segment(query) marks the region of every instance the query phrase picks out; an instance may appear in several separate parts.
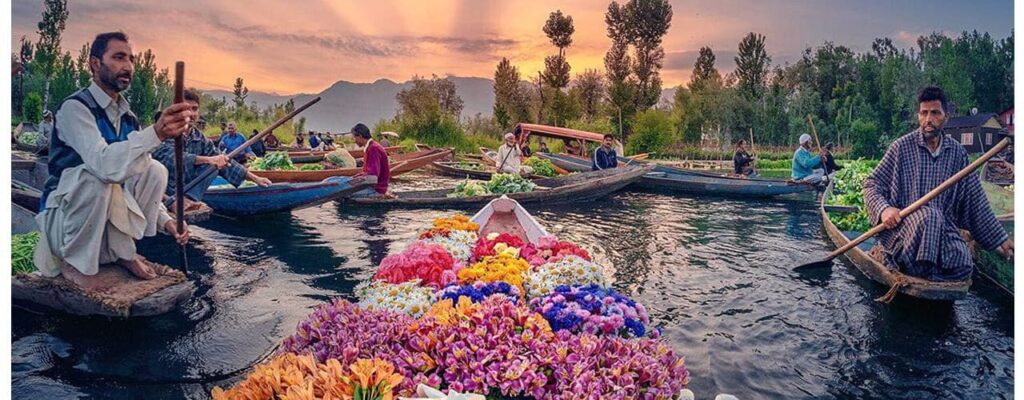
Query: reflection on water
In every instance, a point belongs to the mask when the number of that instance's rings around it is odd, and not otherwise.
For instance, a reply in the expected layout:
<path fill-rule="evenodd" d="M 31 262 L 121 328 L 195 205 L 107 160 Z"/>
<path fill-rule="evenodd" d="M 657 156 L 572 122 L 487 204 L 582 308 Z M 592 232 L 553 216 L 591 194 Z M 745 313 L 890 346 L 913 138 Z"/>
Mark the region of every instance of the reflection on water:
<path fill-rule="evenodd" d="M 967 299 L 950 306 L 900 297 L 890 306 L 871 300 L 885 292 L 848 265 L 837 262 L 833 268 L 801 274 L 791 271 L 792 267 L 831 250 L 812 202 L 779 200 L 748 202 L 629 191 L 602 200 L 571 206 L 532 206 L 528 208 L 550 232 L 589 248 L 614 286 L 644 303 L 675 349 L 686 356 L 694 389 L 702 399 L 722 391 L 746 398 L 934 398 L 938 397 L 1009 398 L 1013 385 L 1012 300 L 979 280 Z M 197 296 L 182 309 L 163 316 L 123 321 L 55 315 L 19 305 L 14 309 L 13 394 L 19 398 L 99 397 L 104 398 L 205 398 L 213 384 L 226 385 L 238 379 L 248 366 L 266 357 L 314 306 L 335 296 L 350 297 L 355 284 L 369 278 L 383 257 L 402 248 L 436 216 L 458 212 L 472 214 L 475 210 L 402 210 L 358 209 L 348 204 L 327 204 L 320 207 L 250 220 L 215 219 L 195 229 L 196 240 L 190 247 L 191 272 L 198 285 Z M 176 247 L 163 241 L 150 242 L 146 254 L 162 262 L 177 263 Z"/>

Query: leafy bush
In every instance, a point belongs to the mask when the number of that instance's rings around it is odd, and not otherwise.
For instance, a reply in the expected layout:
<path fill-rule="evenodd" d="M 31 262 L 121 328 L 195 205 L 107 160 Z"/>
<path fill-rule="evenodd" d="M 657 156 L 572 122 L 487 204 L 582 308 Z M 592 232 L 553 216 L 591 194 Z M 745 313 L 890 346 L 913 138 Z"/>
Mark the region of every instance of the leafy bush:
<path fill-rule="evenodd" d="M 662 151 L 671 141 L 672 123 L 670 115 L 666 112 L 653 109 L 639 113 L 633 126 L 633 131 L 629 138 L 626 148 L 627 154 L 636 154 Z"/>

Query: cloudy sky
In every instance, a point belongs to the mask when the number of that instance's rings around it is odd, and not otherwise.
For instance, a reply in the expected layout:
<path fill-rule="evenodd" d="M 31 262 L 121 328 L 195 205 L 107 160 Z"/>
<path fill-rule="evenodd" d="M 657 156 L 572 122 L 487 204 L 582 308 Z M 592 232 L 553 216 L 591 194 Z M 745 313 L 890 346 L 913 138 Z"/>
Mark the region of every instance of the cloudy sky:
<path fill-rule="evenodd" d="M 319 92 L 336 81 L 371 82 L 383 78 L 404 82 L 415 74 L 493 77 L 494 67 L 505 56 L 527 74 L 534 74 L 543 67 L 543 57 L 557 52 L 541 31 L 548 14 L 558 8 L 573 17 L 576 30 L 568 55 L 574 74 L 588 68 L 603 69 L 603 57 L 609 46 L 603 16 L 609 2 L 601 0 L 442 0 L 416 1 L 384 0 L 362 1 L 183 0 L 175 1 L 71 0 L 63 47 L 75 51 L 100 31 L 122 30 L 128 34 L 136 52 L 153 48 L 159 64 L 166 66 L 177 60 L 186 60 L 189 84 L 203 88 L 229 88 L 236 76 L 243 76 L 249 89 L 282 93 Z M 1010 35 L 1013 25 L 1012 0 L 970 2 L 931 0 L 798 1 L 794 0 L 707 1 L 671 0 L 674 14 L 671 29 L 663 41 L 667 56 L 662 76 L 667 86 L 687 82 L 698 48 L 710 45 L 716 52 L 719 69 L 731 71 L 738 41 L 750 31 L 766 34 L 769 53 L 777 65 L 797 59 L 804 48 L 830 41 L 863 51 L 875 37 L 891 37 L 902 47 L 913 46 L 917 36 L 935 31 L 953 34 L 967 29 L 988 32 L 999 39 Z M 12 0 L 12 45 L 15 50 L 22 35 L 36 40 L 36 26 L 42 10 L 42 0 Z"/>

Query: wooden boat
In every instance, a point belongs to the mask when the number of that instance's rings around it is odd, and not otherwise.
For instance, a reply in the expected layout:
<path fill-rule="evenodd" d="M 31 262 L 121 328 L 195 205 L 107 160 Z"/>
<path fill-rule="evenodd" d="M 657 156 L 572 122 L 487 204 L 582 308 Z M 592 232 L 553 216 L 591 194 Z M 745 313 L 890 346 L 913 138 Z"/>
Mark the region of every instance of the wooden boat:
<path fill-rule="evenodd" d="M 362 168 L 338 168 L 315 171 L 302 171 L 298 170 L 288 171 L 251 171 L 256 175 L 267 178 L 274 182 L 319 182 L 330 177 L 339 176 L 353 176 L 362 172 Z M 430 150 L 398 155 L 393 158 L 391 165 L 391 176 L 394 177 L 428 165 L 451 155 L 452 149 L 441 149 L 437 150 Z"/>
<path fill-rule="evenodd" d="M 709 195 L 753 197 L 764 197 L 815 191 L 816 186 L 778 179 L 758 178 L 742 178 L 692 170 L 686 170 L 657 164 L 651 173 L 645 175 L 635 186 L 646 189 L 657 190 L 669 190 L 686 193 Z M 558 154 L 540 154 L 540 157 L 551 160 L 553 164 L 572 171 L 589 171 L 591 167 L 589 160 Z M 644 164 L 655 165 L 650 163 L 619 158 L 619 166 L 631 164 Z"/>
<path fill-rule="evenodd" d="M 49 146 L 40 146 L 23 143 L 19 142 L 15 142 L 14 146 L 16 149 L 40 155 L 48 155 Z"/>
<path fill-rule="evenodd" d="M 935 282 L 907 275 L 889 269 L 879 260 L 873 257 L 870 253 L 876 242 L 873 238 L 846 252 L 844 256 L 859 270 L 874 281 L 891 288 L 896 284 L 900 284 L 899 292 L 915 297 L 932 300 L 955 300 L 964 298 L 972 282 L 969 277 L 966 281 L 948 282 Z M 825 202 L 830 196 L 832 188 L 830 184 L 822 198 L 819 209 L 826 233 L 837 248 L 845 245 L 862 233 L 860 232 L 842 232 L 831 221 L 825 208 Z"/>
<path fill-rule="evenodd" d="M 323 161 L 325 158 L 331 151 L 319 151 L 297 150 L 295 151 L 288 151 L 289 157 L 293 163 L 314 163 Z M 349 150 L 349 154 L 354 158 L 358 159 L 364 156 L 364 149 L 355 149 L 353 150 Z M 402 148 L 401 146 L 391 146 L 384 148 L 389 155 L 397 154 Z"/>
<path fill-rule="evenodd" d="M 634 182 L 654 167 L 650 165 L 589 172 L 533 181 L 538 187 L 532 192 L 506 194 L 507 196 L 522 203 L 541 202 L 545 204 L 574 203 L 600 198 L 619 190 Z M 501 196 L 491 195 L 455 198 L 447 196 L 454 188 L 445 189 L 399 192 L 395 194 L 396 198 L 389 199 L 365 197 L 362 192 L 345 200 L 360 204 L 399 207 L 442 207 L 486 203 Z"/>
<path fill-rule="evenodd" d="M 537 222 L 517 201 L 506 196 L 491 200 L 469 220 L 480 225 L 479 236 L 486 236 L 492 233 L 508 233 L 516 236 L 526 242 L 538 244 L 540 238 L 549 234 L 544 227 Z"/>
<path fill-rule="evenodd" d="M 1014 295 L 1014 268 L 1013 261 L 1007 261 L 996 252 L 979 248 L 966 231 L 964 231 L 969 245 L 974 251 L 974 260 L 979 274 L 991 281 L 1010 295 Z M 1012 238 L 1014 234 L 1014 192 L 994 183 L 982 180 L 982 186 L 993 212 Z"/>
<path fill-rule="evenodd" d="M 268 187 L 211 187 L 202 198 L 218 214 L 237 216 L 254 215 L 295 210 L 315 206 L 354 193 L 372 186 L 377 180 L 362 177 L 361 178 L 340 177 L 331 177 L 315 183 L 275 183 Z"/>
<path fill-rule="evenodd" d="M 441 174 L 458 178 L 484 180 L 490 180 L 494 172 L 493 167 L 489 167 L 479 163 L 453 162 L 439 162 L 431 163 L 431 168 Z M 477 165 L 480 169 L 470 169 L 463 166 L 465 164 Z"/>
<path fill-rule="evenodd" d="M 94 315 L 112 317 L 137 317 L 159 315 L 170 311 L 191 297 L 196 288 L 180 271 L 169 269 L 166 273 L 151 280 L 141 280 L 128 273 L 123 267 L 112 265 L 102 265 L 97 275 L 98 287 L 94 289 L 84 289 L 60 276 L 53 278 L 44 277 L 39 272 L 14 274 L 11 281 L 11 296 L 14 301 L 24 301 L 48 307 L 52 309 L 75 315 Z M 12 203 L 12 233 L 28 233 L 37 230 L 34 220 L 36 213 Z"/>

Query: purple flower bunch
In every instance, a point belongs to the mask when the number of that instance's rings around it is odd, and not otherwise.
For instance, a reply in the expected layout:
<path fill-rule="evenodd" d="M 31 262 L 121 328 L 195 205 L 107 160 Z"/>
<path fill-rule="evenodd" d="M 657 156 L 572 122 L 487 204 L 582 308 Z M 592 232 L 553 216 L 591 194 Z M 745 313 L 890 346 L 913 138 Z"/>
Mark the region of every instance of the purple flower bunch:
<path fill-rule="evenodd" d="M 502 295 L 514 302 L 518 301 L 521 295 L 520 289 L 503 281 L 489 282 L 478 281 L 472 284 L 456 285 L 449 285 L 436 293 L 437 302 L 447 299 L 451 299 L 453 304 L 457 304 L 460 297 L 466 296 L 474 303 L 479 303 L 490 296 L 497 295 Z"/>
<path fill-rule="evenodd" d="M 547 398 L 559 399 L 673 399 L 689 382 L 689 374 L 683 359 L 675 355 L 671 349 L 659 340 L 646 338 L 630 339 L 584 334 L 574 335 L 566 331 L 559 331 L 551 345 L 554 355 Z"/>
<path fill-rule="evenodd" d="M 531 300 L 530 305 L 534 311 L 541 314 L 550 323 L 553 330 L 598 335 L 616 335 L 624 337 L 643 337 L 647 334 L 654 338 L 660 337 L 660 331 L 646 328 L 650 323 L 649 316 L 644 306 L 610 288 L 602 288 L 598 285 L 578 286 L 559 285 L 551 294 Z"/>

